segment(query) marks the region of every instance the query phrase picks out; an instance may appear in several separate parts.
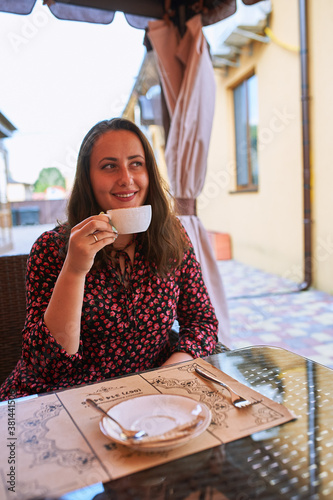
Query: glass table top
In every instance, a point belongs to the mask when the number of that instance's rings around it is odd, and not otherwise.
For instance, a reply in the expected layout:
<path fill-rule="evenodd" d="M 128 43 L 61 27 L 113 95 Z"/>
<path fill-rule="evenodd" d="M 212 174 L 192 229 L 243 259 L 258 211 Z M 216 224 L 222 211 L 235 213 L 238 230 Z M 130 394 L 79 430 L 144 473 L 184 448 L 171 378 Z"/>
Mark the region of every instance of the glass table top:
<path fill-rule="evenodd" d="M 201 500 L 272 500 L 276 499 L 301 500 L 305 499 L 318 500 L 333 498 L 333 370 L 279 348 L 255 346 L 210 356 L 207 360 L 212 364 L 237 380 L 289 408 L 297 418 L 283 425 L 213 448 L 138 473 L 63 496 L 61 500 L 104 500 L 108 499 L 121 500 L 129 499 L 146 500 L 172 499 Z"/>

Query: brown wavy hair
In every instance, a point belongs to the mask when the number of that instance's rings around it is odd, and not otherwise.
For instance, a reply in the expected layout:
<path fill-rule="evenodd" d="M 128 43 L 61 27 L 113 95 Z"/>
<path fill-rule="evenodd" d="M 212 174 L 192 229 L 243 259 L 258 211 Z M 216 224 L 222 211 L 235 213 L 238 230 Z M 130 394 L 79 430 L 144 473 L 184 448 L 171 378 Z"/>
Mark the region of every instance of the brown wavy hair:
<path fill-rule="evenodd" d="M 67 210 L 66 238 L 68 243 L 69 234 L 72 228 L 86 218 L 100 213 L 101 209 L 96 200 L 92 187 L 90 177 L 90 159 L 93 146 L 98 138 L 107 131 L 125 130 L 136 134 L 142 144 L 144 151 L 149 180 L 148 194 L 144 204 L 152 205 L 152 220 L 147 232 L 138 234 L 137 238 L 142 242 L 145 256 L 149 263 L 154 264 L 159 275 L 163 276 L 175 270 L 180 264 L 188 245 L 183 229 L 173 210 L 173 199 L 158 169 L 153 151 L 148 140 L 141 130 L 132 121 L 121 118 L 115 118 L 97 123 L 86 135 L 81 145 L 79 152 L 73 189 L 69 199 Z M 99 267 L 107 262 L 109 257 L 108 246 L 96 254 L 94 266 Z"/>

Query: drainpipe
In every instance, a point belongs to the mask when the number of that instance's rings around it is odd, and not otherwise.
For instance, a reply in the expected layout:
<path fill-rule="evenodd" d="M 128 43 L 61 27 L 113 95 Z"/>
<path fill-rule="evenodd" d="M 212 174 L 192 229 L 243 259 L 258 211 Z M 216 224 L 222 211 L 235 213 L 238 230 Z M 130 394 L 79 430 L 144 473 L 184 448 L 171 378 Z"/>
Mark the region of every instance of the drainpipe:
<path fill-rule="evenodd" d="M 300 291 L 308 290 L 312 282 L 312 252 L 311 199 L 311 187 L 310 139 L 309 86 L 308 63 L 308 14 L 307 10 L 308 4 L 308 0 L 299 0 L 300 47 L 301 77 L 302 124 L 303 152 L 303 220 L 304 242 L 304 281 L 299 286 Z"/>

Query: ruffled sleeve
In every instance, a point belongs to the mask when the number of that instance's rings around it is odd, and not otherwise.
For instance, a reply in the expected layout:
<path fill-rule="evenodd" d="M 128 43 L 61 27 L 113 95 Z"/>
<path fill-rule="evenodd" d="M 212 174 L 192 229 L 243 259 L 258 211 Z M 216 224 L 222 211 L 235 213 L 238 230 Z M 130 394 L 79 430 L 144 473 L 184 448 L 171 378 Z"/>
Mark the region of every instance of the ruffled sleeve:
<path fill-rule="evenodd" d="M 177 271 L 178 275 L 180 290 L 177 312 L 179 325 L 179 341 L 173 346 L 173 351 L 183 351 L 188 353 L 195 358 L 207 356 L 212 353 L 217 343 L 218 322 L 205 285 L 203 279 L 200 265 L 195 256 L 192 244 L 189 241 L 189 248 L 184 257 L 181 268 Z"/>

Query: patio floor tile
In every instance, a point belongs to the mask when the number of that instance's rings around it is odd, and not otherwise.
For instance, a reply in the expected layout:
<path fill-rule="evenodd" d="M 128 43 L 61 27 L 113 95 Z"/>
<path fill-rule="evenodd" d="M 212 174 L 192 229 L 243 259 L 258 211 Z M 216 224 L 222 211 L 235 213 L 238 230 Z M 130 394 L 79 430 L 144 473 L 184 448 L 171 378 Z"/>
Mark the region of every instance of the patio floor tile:
<path fill-rule="evenodd" d="M 233 260 L 227 261 L 217 261 L 226 293 L 230 319 L 230 340 L 229 347 L 233 349 L 250 345 L 272 345 L 290 350 L 324 365 L 333 368 L 333 296 L 329 294 L 311 288 L 307 291 L 298 291 L 298 284 L 291 281 L 259 270 Z"/>

